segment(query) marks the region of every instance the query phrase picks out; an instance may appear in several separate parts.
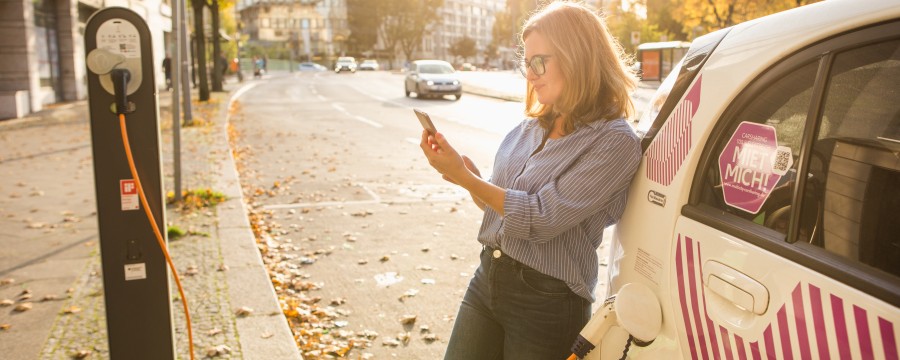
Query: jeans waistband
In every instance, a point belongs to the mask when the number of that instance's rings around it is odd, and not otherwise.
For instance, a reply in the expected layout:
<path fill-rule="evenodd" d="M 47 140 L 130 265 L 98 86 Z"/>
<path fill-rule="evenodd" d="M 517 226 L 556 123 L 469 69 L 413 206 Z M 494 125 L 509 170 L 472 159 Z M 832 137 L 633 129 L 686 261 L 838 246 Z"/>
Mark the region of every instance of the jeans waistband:
<path fill-rule="evenodd" d="M 493 247 L 487 245 L 483 245 L 484 256 L 487 256 L 487 260 L 495 264 L 506 264 L 511 265 L 518 268 L 523 268 L 532 269 L 529 267 L 521 263 L 515 259 L 511 257 L 504 251 L 499 248 Z"/>

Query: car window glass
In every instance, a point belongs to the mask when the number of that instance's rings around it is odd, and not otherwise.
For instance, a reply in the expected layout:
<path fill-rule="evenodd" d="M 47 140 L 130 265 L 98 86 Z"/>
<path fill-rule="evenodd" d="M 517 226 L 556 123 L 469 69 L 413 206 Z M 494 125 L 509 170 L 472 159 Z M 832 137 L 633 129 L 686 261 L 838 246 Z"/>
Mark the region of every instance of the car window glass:
<path fill-rule="evenodd" d="M 445 65 L 431 64 L 425 64 L 420 66 L 419 67 L 419 72 L 424 73 L 442 74 L 446 74 L 453 73 L 453 69 L 450 67 Z"/>
<path fill-rule="evenodd" d="M 822 119 L 813 145 L 801 219 L 801 227 L 809 236 L 800 238 L 850 260 L 860 262 L 900 276 L 900 210 L 900 140 L 900 39 L 862 47 L 836 54 L 826 92 Z"/>
<path fill-rule="evenodd" d="M 738 218 L 771 228 L 786 235 L 792 206 L 791 202 L 796 176 L 796 169 L 803 130 L 805 126 L 817 68 L 817 62 L 811 62 L 799 68 L 789 71 L 773 83 L 762 87 L 763 91 L 741 94 L 749 101 L 730 118 L 720 122 L 725 129 L 712 148 L 712 162 L 703 177 L 703 183 L 700 187 L 701 202 L 719 209 Z"/>

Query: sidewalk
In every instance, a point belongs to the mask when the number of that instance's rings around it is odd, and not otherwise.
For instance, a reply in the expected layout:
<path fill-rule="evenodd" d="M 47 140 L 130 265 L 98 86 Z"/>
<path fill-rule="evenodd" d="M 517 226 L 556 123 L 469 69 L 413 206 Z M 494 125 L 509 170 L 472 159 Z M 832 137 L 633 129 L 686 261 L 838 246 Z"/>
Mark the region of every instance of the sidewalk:
<path fill-rule="evenodd" d="M 8 359 L 109 359 L 99 247 L 87 103 L 82 101 L 53 107 L 23 119 L 0 122 L 0 214 L 0 302 L 0 352 Z M 196 357 L 218 359 L 301 359 L 260 258 L 245 212 L 237 174 L 228 144 L 226 126 L 230 96 L 238 87 L 233 83 L 226 86 L 230 93 L 214 93 L 210 104 L 194 105 L 194 118 L 199 125 L 182 129 L 182 186 L 183 190 L 210 189 L 225 194 L 228 200 L 215 207 L 188 211 L 167 207 L 167 222 L 188 232 L 186 236 L 169 240 L 169 248 L 182 280 L 191 310 Z M 159 101 L 165 189 L 172 189 L 171 92 L 160 92 Z M 173 295 L 172 310 L 178 359 L 188 359 L 187 337 L 180 302 Z"/>

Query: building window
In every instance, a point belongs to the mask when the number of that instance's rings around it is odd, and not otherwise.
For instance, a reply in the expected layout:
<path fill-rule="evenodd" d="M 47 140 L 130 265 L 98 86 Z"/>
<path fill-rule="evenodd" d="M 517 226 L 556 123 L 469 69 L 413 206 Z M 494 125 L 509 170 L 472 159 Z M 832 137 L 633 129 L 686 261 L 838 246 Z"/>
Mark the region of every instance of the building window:
<path fill-rule="evenodd" d="M 52 87 L 56 93 L 58 98 L 61 98 L 59 51 L 57 32 L 57 25 L 55 1 L 49 0 L 33 0 L 34 8 L 35 36 L 35 44 L 38 61 L 38 68 L 40 83 L 41 87 Z"/>

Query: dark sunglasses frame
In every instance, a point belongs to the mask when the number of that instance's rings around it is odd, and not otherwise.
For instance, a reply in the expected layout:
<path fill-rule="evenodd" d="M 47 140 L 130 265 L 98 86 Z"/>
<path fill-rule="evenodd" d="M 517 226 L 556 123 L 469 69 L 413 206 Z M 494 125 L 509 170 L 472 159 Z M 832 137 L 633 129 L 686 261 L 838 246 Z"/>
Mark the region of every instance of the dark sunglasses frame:
<path fill-rule="evenodd" d="M 527 60 L 523 59 L 519 62 L 519 70 L 523 76 L 527 77 L 527 69 L 530 68 L 535 75 L 540 76 L 546 74 L 546 59 L 551 58 L 551 55 L 534 55 L 531 59 Z"/>

